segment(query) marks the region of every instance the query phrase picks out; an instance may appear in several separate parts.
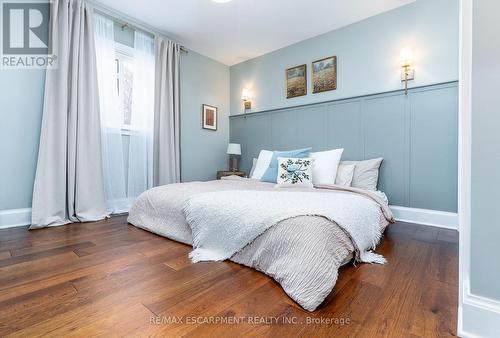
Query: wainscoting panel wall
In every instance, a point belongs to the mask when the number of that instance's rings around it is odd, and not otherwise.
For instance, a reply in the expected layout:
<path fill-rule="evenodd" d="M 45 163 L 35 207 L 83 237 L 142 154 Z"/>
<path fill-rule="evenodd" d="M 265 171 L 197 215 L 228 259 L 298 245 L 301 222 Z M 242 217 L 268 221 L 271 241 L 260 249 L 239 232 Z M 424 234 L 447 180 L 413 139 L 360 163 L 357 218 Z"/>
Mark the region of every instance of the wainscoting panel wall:
<path fill-rule="evenodd" d="M 379 180 L 379 188 L 387 194 L 392 205 L 452 212 L 457 212 L 458 140 L 458 82 L 447 83 L 410 89 L 408 96 L 399 91 L 275 110 L 230 116 L 230 141 L 242 144 L 241 168 L 247 172 L 251 169 L 252 159 L 258 157 L 260 149 L 277 150 L 286 150 L 311 146 L 315 151 L 344 147 L 343 159 L 356 160 L 384 157 Z"/>
<path fill-rule="evenodd" d="M 364 159 L 380 157 L 384 157 L 384 169 L 380 171 L 379 180 L 379 186 L 384 187 L 384 191 L 390 198 L 391 204 L 401 206 L 408 206 L 408 163 L 409 155 L 407 138 L 408 132 L 407 123 L 407 112 L 405 109 L 405 101 L 407 98 L 402 95 L 388 95 L 379 97 L 367 98 L 364 102 Z"/>
<path fill-rule="evenodd" d="M 362 104 L 360 100 L 355 101 L 335 103 L 326 106 L 327 118 L 324 124 L 327 128 L 323 131 L 327 136 L 327 142 L 326 147 L 337 148 L 344 147 L 343 159 L 354 160 L 364 158 L 363 133 Z"/>
<path fill-rule="evenodd" d="M 457 90 L 453 86 L 436 91 L 429 90 L 413 93 L 410 116 L 411 120 L 410 149 L 412 156 L 410 164 L 410 204 L 417 208 L 424 208 L 428 205 L 432 205 L 439 210 L 457 210 L 456 201 L 447 197 L 457 195 L 457 171 L 458 153 L 452 150 L 457 148 L 458 132 L 458 120 L 457 115 L 458 107 Z M 429 162 L 428 158 L 432 158 L 432 162 Z M 430 195 L 428 191 L 434 191 Z M 432 187 L 439 187 L 438 189 Z"/>

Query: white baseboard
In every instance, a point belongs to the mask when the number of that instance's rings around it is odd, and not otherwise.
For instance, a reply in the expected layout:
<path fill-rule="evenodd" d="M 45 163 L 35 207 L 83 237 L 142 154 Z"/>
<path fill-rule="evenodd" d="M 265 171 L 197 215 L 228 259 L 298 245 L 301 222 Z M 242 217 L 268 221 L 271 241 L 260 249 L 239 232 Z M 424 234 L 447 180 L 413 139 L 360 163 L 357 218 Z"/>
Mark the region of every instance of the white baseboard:
<path fill-rule="evenodd" d="M 390 206 L 395 218 L 399 221 L 414 223 L 450 229 L 458 230 L 458 215 L 454 213 L 430 210 L 395 206 Z M 0 211 L 0 229 L 8 228 L 12 227 L 29 225 L 31 222 L 31 208 L 25 208 L 23 209 L 18 209 L 4 210 Z M 122 212 L 128 212 L 128 208 L 123 208 L 123 210 L 115 210 L 115 213 Z"/>
<path fill-rule="evenodd" d="M 24 208 L 22 209 L 0 210 L 0 229 L 10 228 L 13 227 L 31 225 L 31 208 Z"/>
<path fill-rule="evenodd" d="M 468 338 L 485 337 L 500 337 L 500 301 L 498 301 L 471 294 L 468 279 L 463 284 L 463 289 L 462 302 L 459 308 L 458 336 Z"/>
<path fill-rule="evenodd" d="M 390 206 L 396 220 L 404 222 L 415 223 L 430 226 L 432 226 L 449 229 L 458 230 L 458 214 L 454 213 L 439 211 L 424 209 L 412 208 L 396 206 Z"/>

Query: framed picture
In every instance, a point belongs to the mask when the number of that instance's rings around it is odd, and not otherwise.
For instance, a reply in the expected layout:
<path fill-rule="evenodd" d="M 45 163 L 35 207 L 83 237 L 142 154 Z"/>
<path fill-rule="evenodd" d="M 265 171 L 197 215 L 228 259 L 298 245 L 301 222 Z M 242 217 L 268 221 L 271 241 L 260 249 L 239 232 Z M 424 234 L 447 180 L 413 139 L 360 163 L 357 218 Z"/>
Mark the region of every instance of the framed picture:
<path fill-rule="evenodd" d="M 302 96 L 307 94 L 307 83 L 306 68 L 306 64 L 290 68 L 285 70 L 286 86 L 286 97 L 287 99 L 295 97 Z"/>
<path fill-rule="evenodd" d="M 203 104 L 202 109 L 202 128 L 210 130 L 217 130 L 217 112 L 218 108 L 216 107 L 205 104 Z"/>
<path fill-rule="evenodd" d="M 332 56 L 319 60 L 312 62 L 312 73 L 313 93 L 317 93 L 326 91 L 335 90 L 337 87 L 337 56 Z"/>

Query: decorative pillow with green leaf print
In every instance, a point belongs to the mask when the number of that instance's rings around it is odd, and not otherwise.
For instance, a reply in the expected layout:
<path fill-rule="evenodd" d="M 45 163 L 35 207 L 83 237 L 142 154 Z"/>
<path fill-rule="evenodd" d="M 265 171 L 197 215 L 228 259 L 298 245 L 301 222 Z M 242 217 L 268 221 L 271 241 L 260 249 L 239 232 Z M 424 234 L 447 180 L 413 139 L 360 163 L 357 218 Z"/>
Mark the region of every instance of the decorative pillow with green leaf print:
<path fill-rule="evenodd" d="M 278 166 L 277 187 L 313 187 L 313 183 L 312 176 L 314 159 L 310 158 L 284 158 L 278 157 Z"/>

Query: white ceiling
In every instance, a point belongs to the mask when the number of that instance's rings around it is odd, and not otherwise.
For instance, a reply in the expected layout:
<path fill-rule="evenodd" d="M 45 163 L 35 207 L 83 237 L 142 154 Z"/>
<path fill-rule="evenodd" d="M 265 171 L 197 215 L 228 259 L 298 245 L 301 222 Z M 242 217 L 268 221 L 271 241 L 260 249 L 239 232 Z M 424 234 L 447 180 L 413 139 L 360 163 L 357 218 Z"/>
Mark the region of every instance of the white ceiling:
<path fill-rule="evenodd" d="M 228 3 L 216 3 L 210 0 L 97 0 L 102 4 L 148 24 L 167 34 L 171 38 L 180 42 L 188 48 L 228 65 L 232 65 L 246 60 L 347 25 L 412 2 L 416 0 L 233 0 Z"/>

